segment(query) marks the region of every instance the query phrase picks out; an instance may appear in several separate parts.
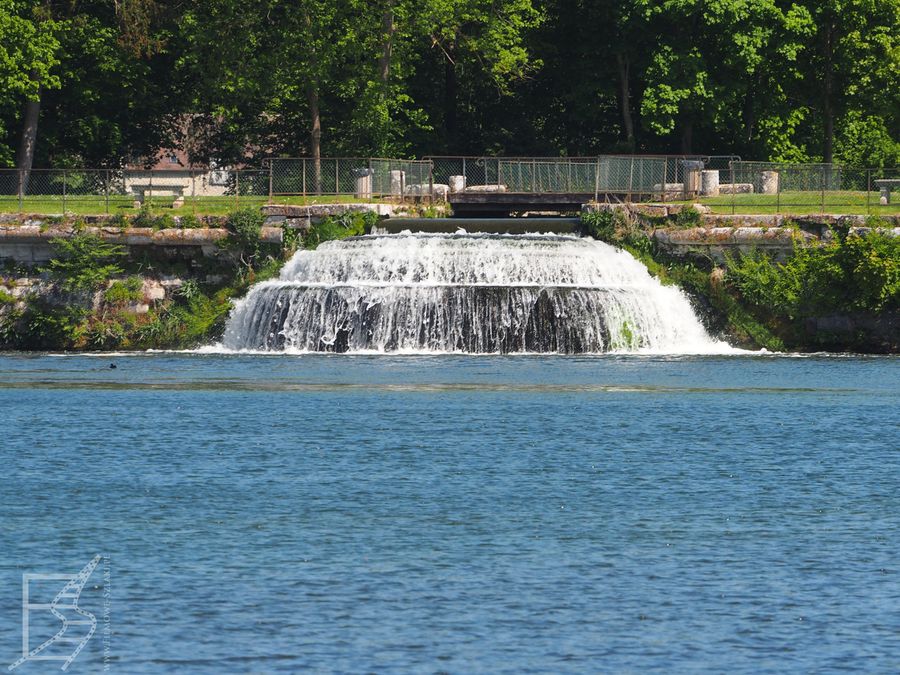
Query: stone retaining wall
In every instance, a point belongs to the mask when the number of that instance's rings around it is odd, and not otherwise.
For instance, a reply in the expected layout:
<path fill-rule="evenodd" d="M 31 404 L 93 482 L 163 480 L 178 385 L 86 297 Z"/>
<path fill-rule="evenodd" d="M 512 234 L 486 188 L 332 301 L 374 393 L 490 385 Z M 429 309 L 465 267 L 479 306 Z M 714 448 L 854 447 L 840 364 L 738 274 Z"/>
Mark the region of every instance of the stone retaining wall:
<path fill-rule="evenodd" d="M 69 238 L 78 232 L 97 235 L 106 242 L 125 246 L 132 255 L 150 250 L 156 255 L 164 258 L 181 259 L 196 257 L 213 257 L 222 253 L 219 243 L 229 235 L 225 228 L 166 229 L 156 230 L 149 228 L 124 228 L 87 226 L 77 230 L 70 226 L 48 225 L 31 219 L 24 224 L 0 224 L 0 260 L 10 260 L 25 264 L 43 263 L 51 259 L 53 252 L 51 240 L 59 238 Z M 262 227 L 261 239 L 264 243 L 281 244 L 284 231 L 279 227 Z"/>

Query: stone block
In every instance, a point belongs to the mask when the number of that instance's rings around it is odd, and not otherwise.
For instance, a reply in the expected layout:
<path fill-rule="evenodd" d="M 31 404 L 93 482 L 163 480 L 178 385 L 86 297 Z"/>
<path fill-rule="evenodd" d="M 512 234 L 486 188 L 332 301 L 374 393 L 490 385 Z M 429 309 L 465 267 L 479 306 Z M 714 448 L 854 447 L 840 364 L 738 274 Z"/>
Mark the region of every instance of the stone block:
<path fill-rule="evenodd" d="M 754 194 L 754 187 L 752 183 L 725 183 L 719 185 L 719 194 Z"/>
<path fill-rule="evenodd" d="M 402 197 L 404 193 L 405 183 L 405 172 L 401 170 L 390 170 L 390 192 L 392 197 Z"/>
<path fill-rule="evenodd" d="M 701 172 L 701 184 L 700 193 L 704 196 L 716 196 L 719 194 L 720 178 L 720 174 L 718 170 L 705 170 Z"/>
<path fill-rule="evenodd" d="M 776 171 L 762 171 L 760 177 L 762 194 L 771 195 L 778 194 L 779 190 L 780 174 Z"/>
<path fill-rule="evenodd" d="M 451 193 L 458 193 L 466 191 L 466 184 L 467 180 L 466 176 L 458 175 L 454 175 L 449 177 L 449 187 Z"/>

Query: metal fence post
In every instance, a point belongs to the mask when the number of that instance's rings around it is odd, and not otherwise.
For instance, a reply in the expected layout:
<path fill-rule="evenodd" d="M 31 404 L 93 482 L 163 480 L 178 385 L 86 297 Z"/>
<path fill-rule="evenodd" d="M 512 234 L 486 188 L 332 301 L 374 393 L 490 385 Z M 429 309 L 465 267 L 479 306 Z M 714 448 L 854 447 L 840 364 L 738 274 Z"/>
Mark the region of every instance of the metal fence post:
<path fill-rule="evenodd" d="M 432 203 L 435 201 L 434 196 L 434 182 L 433 167 L 433 163 L 434 162 L 430 163 L 428 168 L 429 182 L 429 202 Z"/>
<path fill-rule="evenodd" d="M 62 173 L 63 175 L 63 190 L 62 194 L 63 216 L 66 212 L 67 196 L 67 171 L 64 169 Z"/>
<path fill-rule="evenodd" d="M 108 169 L 105 172 L 104 190 L 105 200 L 105 211 L 108 216 L 110 212 L 109 207 L 110 194 L 110 173 Z"/>
<path fill-rule="evenodd" d="M 19 169 L 18 174 L 18 204 L 19 212 L 22 213 L 24 204 L 24 193 L 25 189 L 24 182 L 25 179 L 24 174 L 24 170 Z"/>
<path fill-rule="evenodd" d="M 866 209 L 867 215 L 871 215 L 871 198 L 872 172 L 871 168 L 866 171 L 867 182 L 866 180 Z"/>
<path fill-rule="evenodd" d="M 154 172 L 151 168 L 149 171 L 149 190 L 145 195 L 145 199 L 141 206 L 147 205 L 151 210 L 153 203 L 153 178 Z"/>
<path fill-rule="evenodd" d="M 821 195 L 821 213 L 825 214 L 826 188 L 826 181 L 827 179 L 825 167 L 823 166 L 821 176 L 821 189 L 822 187 Z"/>
<path fill-rule="evenodd" d="M 631 156 L 629 179 L 628 190 L 628 198 L 627 200 L 629 204 L 633 201 L 632 197 L 633 187 L 634 160 L 634 155 Z"/>
<path fill-rule="evenodd" d="M 340 161 L 337 157 L 335 160 L 335 195 L 340 195 L 340 185 L 339 180 L 340 176 L 339 171 L 339 161 Z"/>
<path fill-rule="evenodd" d="M 273 203 L 273 163 L 270 158 L 268 161 L 269 169 L 269 188 L 268 203 L 271 204 Z"/>
<path fill-rule="evenodd" d="M 783 172 L 783 167 L 779 172 L 776 187 L 776 214 L 780 214 L 780 202 L 781 188 L 782 184 L 781 175 Z"/>
<path fill-rule="evenodd" d="M 667 195 L 668 171 L 668 157 L 663 160 L 663 165 L 662 190 L 662 202 L 665 203 L 667 199 Z"/>
<path fill-rule="evenodd" d="M 307 161 L 305 158 L 301 160 L 302 176 L 302 193 L 305 201 L 307 191 L 306 184 L 306 167 Z"/>
<path fill-rule="evenodd" d="M 240 201 L 240 171 L 235 169 L 235 210 L 239 209 Z"/>
<path fill-rule="evenodd" d="M 731 183 L 732 205 L 732 215 L 736 215 L 736 193 L 735 172 L 734 163 L 733 160 L 730 164 Z"/>

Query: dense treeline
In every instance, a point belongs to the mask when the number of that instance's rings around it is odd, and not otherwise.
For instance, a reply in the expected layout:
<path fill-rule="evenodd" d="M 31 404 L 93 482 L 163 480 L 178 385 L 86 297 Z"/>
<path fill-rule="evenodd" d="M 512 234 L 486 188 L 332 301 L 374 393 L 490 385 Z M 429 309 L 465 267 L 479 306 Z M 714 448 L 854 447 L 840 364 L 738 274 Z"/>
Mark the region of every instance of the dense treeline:
<path fill-rule="evenodd" d="M 790 161 L 840 161 L 859 166 L 900 166 L 900 0 L 259 0 L 252 2 L 229 0 L 0 0 L 0 166 L 120 166 L 128 157 L 152 156 L 159 147 L 184 147 L 197 162 L 254 160 L 273 155 L 383 155 L 465 154 L 580 155 L 607 152 L 698 152 Z"/>

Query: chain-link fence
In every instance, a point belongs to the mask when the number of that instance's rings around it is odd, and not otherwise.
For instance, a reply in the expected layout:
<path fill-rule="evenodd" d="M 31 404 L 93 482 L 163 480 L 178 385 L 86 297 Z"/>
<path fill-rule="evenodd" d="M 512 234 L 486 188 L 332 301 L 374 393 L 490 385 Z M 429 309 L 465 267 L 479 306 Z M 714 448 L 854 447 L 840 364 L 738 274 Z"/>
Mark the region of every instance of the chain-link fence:
<path fill-rule="evenodd" d="M 450 192 L 465 190 L 538 194 L 542 193 L 584 195 L 597 199 L 613 197 L 623 201 L 671 200 L 699 194 L 699 184 L 692 186 L 687 178 L 698 173 L 701 167 L 710 164 L 726 166 L 738 157 L 678 156 L 609 156 L 564 158 L 510 157 L 432 157 L 434 182 L 438 186 L 447 185 Z"/>
<path fill-rule="evenodd" d="M 38 213 L 114 214 L 147 206 L 153 208 L 168 207 L 185 212 L 223 213 L 244 206 L 262 205 L 269 200 L 270 173 L 268 169 L 221 170 L 146 170 L 104 169 L 100 170 L 74 169 L 61 170 L 35 169 L 28 171 L 0 169 L 0 211 Z"/>
<path fill-rule="evenodd" d="M 454 199 L 455 194 L 469 192 L 505 192 L 527 194 L 566 194 L 586 200 L 633 202 L 700 202 L 720 213 L 803 213 L 900 214 L 900 169 L 852 169 L 833 164 L 792 164 L 744 161 L 732 156 L 660 156 L 607 156 L 574 158 L 474 157 L 431 157 L 420 160 L 372 158 L 271 159 L 262 168 L 167 170 L 103 169 L 30 170 L 0 169 L 0 212 L 111 214 L 133 211 L 145 205 L 172 208 L 179 212 L 215 214 L 266 203 L 300 204 L 335 201 Z"/>
<path fill-rule="evenodd" d="M 290 202 L 292 197 L 351 197 L 357 200 L 380 199 L 394 199 L 401 200 L 407 197 L 426 197 L 432 194 L 433 181 L 430 161 L 377 158 L 308 158 L 284 159 L 278 158 L 267 161 L 270 172 L 270 195 L 273 202 Z"/>
<path fill-rule="evenodd" d="M 844 167 L 836 164 L 798 164 L 734 161 L 728 168 L 720 169 L 717 175 L 701 193 L 701 201 L 719 212 L 738 214 L 792 213 L 797 214 L 826 213 L 890 215 L 900 213 L 896 191 L 900 190 L 900 169 L 860 169 Z"/>

